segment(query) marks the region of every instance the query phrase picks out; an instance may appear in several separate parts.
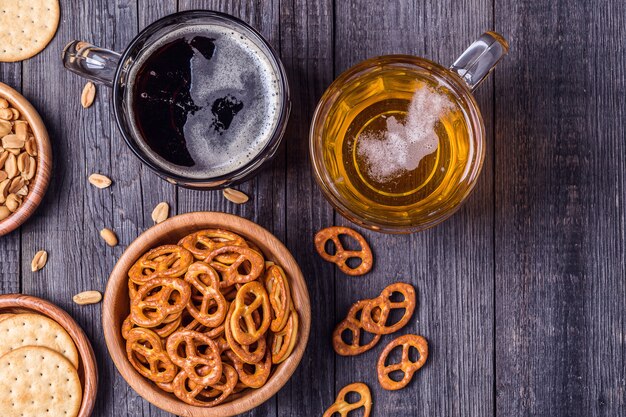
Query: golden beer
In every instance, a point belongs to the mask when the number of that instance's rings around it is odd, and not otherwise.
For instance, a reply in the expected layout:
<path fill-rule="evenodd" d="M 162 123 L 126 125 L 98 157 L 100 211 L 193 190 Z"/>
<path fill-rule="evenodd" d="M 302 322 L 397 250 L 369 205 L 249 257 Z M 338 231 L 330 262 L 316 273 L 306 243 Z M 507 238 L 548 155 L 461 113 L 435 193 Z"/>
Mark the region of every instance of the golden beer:
<path fill-rule="evenodd" d="M 316 113 L 311 132 L 311 152 L 316 176 L 325 194 L 337 209 L 351 220 L 371 228 L 393 232 L 420 230 L 438 222 L 452 214 L 472 189 L 481 166 L 484 152 L 483 140 L 484 128 L 475 103 L 468 89 L 454 79 L 455 75 L 431 62 L 410 56 L 388 56 L 365 61 L 340 76 L 324 95 Z"/>

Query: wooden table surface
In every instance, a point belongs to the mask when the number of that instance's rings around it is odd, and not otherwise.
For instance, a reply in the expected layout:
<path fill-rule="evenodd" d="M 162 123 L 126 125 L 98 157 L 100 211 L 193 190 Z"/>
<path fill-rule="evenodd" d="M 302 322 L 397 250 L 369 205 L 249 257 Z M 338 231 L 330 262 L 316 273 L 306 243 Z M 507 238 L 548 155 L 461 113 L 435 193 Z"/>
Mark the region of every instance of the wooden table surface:
<path fill-rule="evenodd" d="M 339 0 L 205 1 L 185 0 L 62 0 L 62 20 L 54 40 L 41 54 L 20 64 L 0 64 L 0 80 L 21 90 L 41 112 L 53 141 L 54 167 L 50 189 L 35 216 L 19 230 L 0 239 L 0 291 L 33 294 L 55 302 L 77 319 L 93 343 L 100 372 L 100 387 L 94 416 L 166 416 L 134 393 L 115 370 L 104 345 L 99 306 L 76 306 L 70 296 L 86 289 L 103 290 L 115 261 L 138 234 L 152 225 L 151 210 L 160 201 L 171 203 L 173 214 L 212 209 L 239 214 L 268 228 L 288 246 L 306 274 L 313 306 L 313 324 L 307 354 L 290 382 L 274 398 L 247 416 L 320 416 L 343 385 L 364 380 L 373 389 L 373 416 L 617 416 L 626 414 L 626 268 L 625 264 L 626 190 L 626 7 L 622 1 L 604 0 L 429 0 L 421 1 Z M 483 31 L 493 28 L 510 40 L 511 52 L 476 94 L 488 129 L 486 160 L 478 186 L 465 206 L 451 219 L 431 230 L 403 237 L 364 231 L 376 255 L 375 270 L 362 278 L 346 277 L 318 257 L 312 245 L 313 234 L 322 227 L 348 223 L 325 202 L 312 177 L 308 155 L 308 129 L 315 103 L 333 79 L 350 66 L 375 55 L 405 53 L 422 56 L 447 65 Z M 83 111 L 79 99 L 84 80 L 62 68 L 60 53 L 67 41 L 81 39 L 120 51 L 145 25 L 171 12 L 199 8 L 219 10 L 238 16 L 258 29 L 279 52 L 287 69 L 293 93 L 293 110 L 284 144 L 271 167 L 240 187 L 252 200 L 238 207 L 223 199 L 221 193 L 192 191 L 169 185 L 140 164 L 125 145 L 114 123 L 109 89 L 99 86 L 96 105 Z M 367 354 L 351 358 L 335 356 L 329 340 L 333 328 L 355 300 L 377 294 L 387 283 L 402 279 L 417 286 L 419 304 L 413 319 L 403 332 L 418 332 L 430 341 L 429 361 L 404 391 L 386 392 L 377 384 L 374 363 L 387 338 Z M 87 184 L 88 174 L 101 172 L 114 179 L 114 185 L 104 192 Z M 46 269 L 32 274 L 29 261 L 40 248 L 50 252 Z M 120 246 L 107 248 L 97 232 L 106 226 L 117 231 Z"/>

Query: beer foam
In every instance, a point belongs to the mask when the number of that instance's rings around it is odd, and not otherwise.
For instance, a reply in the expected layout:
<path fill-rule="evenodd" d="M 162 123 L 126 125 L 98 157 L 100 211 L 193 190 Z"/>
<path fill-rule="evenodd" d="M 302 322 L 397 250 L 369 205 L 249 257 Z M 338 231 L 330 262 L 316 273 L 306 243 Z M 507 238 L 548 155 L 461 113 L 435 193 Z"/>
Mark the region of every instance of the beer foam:
<path fill-rule="evenodd" d="M 454 104 L 446 95 L 438 93 L 429 87 L 422 87 L 415 92 L 408 109 L 405 123 L 401 123 L 393 116 L 386 118 L 386 130 L 375 132 L 364 132 L 358 138 L 356 151 L 358 156 L 366 161 L 366 169 L 369 176 L 379 183 L 390 181 L 409 171 L 415 170 L 424 157 L 436 151 L 439 145 L 439 139 L 435 131 L 435 126 L 441 117 L 454 108 Z"/>
<path fill-rule="evenodd" d="M 192 167 L 178 166 L 155 154 L 143 140 L 138 140 L 139 145 L 152 160 L 172 173 L 191 178 L 211 178 L 228 174 L 248 164 L 265 148 L 277 128 L 283 104 L 282 86 L 279 79 L 279 70 L 270 58 L 269 53 L 237 28 L 219 24 L 204 24 L 184 27 L 167 34 L 140 56 L 132 68 L 141 68 L 143 62 L 153 51 L 177 39 L 184 38 L 192 46 L 194 53 L 190 61 L 191 73 L 190 95 L 194 105 L 200 108 L 188 113 L 184 129 L 186 147 L 195 163 Z M 216 118 L 212 107 L 216 100 L 230 98 L 243 105 L 226 128 L 218 129 L 215 124 Z M 209 60 L 189 42 L 196 36 L 210 37 L 216 47 Z M 141 139 L 139 131 L 135 126 L 134 133 Z M 134 74 L 131 69 L 130 80 L 135 80 Z"/>

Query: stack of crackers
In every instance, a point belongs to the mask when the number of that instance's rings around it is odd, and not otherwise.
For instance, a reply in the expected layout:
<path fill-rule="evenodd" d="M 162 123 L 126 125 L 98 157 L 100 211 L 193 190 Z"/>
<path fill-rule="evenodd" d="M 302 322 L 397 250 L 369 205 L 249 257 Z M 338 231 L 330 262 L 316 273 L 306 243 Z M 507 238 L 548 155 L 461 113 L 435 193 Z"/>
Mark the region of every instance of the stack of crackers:
<path fill-rule="evenodd" d="M 57 416 L 68 417 L 77 416 L 82 401 L 82 389 L 77 370 L 79 363 L 79 354 L 71 336 L 55 321 L 42 315 L 30 314 L 0 314 L 0 394 L 0 408 L 2 416 L 45 416 L 52 417 Z"/>

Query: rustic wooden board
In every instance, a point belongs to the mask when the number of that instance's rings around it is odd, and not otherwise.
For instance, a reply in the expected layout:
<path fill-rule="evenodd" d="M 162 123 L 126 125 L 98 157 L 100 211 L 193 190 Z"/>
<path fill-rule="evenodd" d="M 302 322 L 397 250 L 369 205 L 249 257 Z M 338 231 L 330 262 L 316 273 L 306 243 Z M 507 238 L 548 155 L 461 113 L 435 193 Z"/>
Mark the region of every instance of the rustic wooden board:
<path fill-rule="evenodd" d="M 85 289 L 103 290 L 110 271 L 127 244 L 152 224 L 151 211 L 160 200 L 170 203 L 171 214 L 202 210 L 218 210 L 242 215 L 269 229 L 287 245 L 300 265 L 309 284 L 314 318 L 307 353 L 291 382 L 270 401 L 246 416 L 320 416 L 342 386 L 358 380 L 368 383 L 375 397 L 372 416 L 441 415 L 482 416 L 613 416 L 626 414 L 626 379 L 624 305 L 626 301 L 625 210 L 626 110 L 626 10 L 622 3 L 606 0 L 585 4 L 571 0 L 561 0 L 539 5 L 528 0 L 399 1 L 349 0 L 272 0 L 268 1 L 136 0 L 61 0 L 62 18 L 56 38 L 41 54 L 21 64 L 0 64 L 0 80 L 22 91 L 39 110 L 48 127 L 55 157 L 50 189 L 37 213 L 19 230 L 0 239 L 0 294 L 21 291 L 48 299 L 67 310 L 83 328 L 94 346 L 100 373 L 100 387 L 94 416 L 168 416 L 136 395 L 117 373 L 104 346 L 99 306 L 75 306 L 70 296 Z M 487 154 L 480 183 L 463 210 L 437 228 L 409 236 L 390 236 L 364 231 L 376 254 L 375 270 L 363 278 L 346 277 L 315 255 L 311 238 L 320 227 L 348 223 L 325 202 L 311 176 L 308 152 L 308 129 L 315 104 L 331 80 L 353 64 L 374 55 L 409 52 L 448 65 L 479 33 L 494 27 L 512 42 L 511 54 L 477 93 L 488 133 Z M 284 142 L 273 164 L 252 180 L 238 187 L 252 198 L 240 207 L 225 200 L 219 192 L 190 191 L 168 184 L 139 163 L 125 145 L 113 121 L 109 89 L 99 86 L 95 106 L 83 111 L 78 100 L 85 81 L 63 69 L 58 55 L 68 40 L 82 39 L 119 51 L 145 26 L 168 13 L 197 8 L 220 10 L 238 16 L 259 30 L 279 52 L 288 71 L 292 92 L 292 114 Z M 389 393 L 379 387 L 373 368 L 379 352 L 392 337 L 385 337 L 374 350 L 355 358 L 336 357 L 329 342 L 332 329 L 356 299 L 375 296 L 386 284 L 401 279 L 416 285 L 419 307 L 406 331 L 422 334 L 430 341 L 430 360 L 405 391 Z M 85 180 L 92 171 L 112 176 L 115 184 L 108 190 L 94 189 Z M 32 274 L 29 261 L 40 248 L 51 254 L 45 269 Z M 116 230 L 121 246 L 108 249 L 97 234 L 103 226 Z"/>
<path fill-rule="evenodd" d="M 489 82 L 481 86 L 478 96 L 488 132 L 487 154 L 480 183 L 464 208 L 452 218 L 434 229 L 409 236 L 396 236 L 364 232 L 377 257 L 373 271 L 363 278 L 354 278 L 338 274 L 336 287 L 338 316 L 345 316 L 347 309 L 357 299 L 374 297 L 389 283 L 402 280 L 414 284 L 418 295 L 418 306 L 412 322 L 400 332 L 421 334 L 429 340 L 430 355 L 427 363 L 406 389 L 394 392 L 384 391 L 377 382 L 375 364 L 381 350 L 393 337 L 384 337 L 375 349 L 354 358 L 336 358 L 336 390 L 351 382 L 366 381 L 372 390 L 375 415 L 394 416 L 422 416 L 445 415 L 465 416 L 494 415 L 493 377 L 493 276 L 492 111 L 491 102 L 492 86 Z M 407 53 L 425 57 L 445 65 L 451 63 L 478 35 L 491 26 L 491 2 L 479 0 L 463 2 L 404 2 L 393 9 L 383 2 L 343 1 L 336 3 L 335 22 L 335 75 L 368 57 L 393 53 Z M 341 216 L 336 215 L 336 222 L 349 225 Z"/>
<path fill-rule="evenodd" d="M 498 174 L 495 186 L 496 206 L 496 363 L 497 415 L 617 416 L 626 414 L 626 382 L 624 302 L 626 298 L 624 231 L 625 219 L 626 121 L 626 52 L 624 48 L 626 12 L 623 3 L 607 1 L 584 3 L 563 0 L 545 3 L 506 0 L 496 3 L 496 28 L 512 40 L 511 54 L 496 74 L 496 170 Z"/>
<path fill-rule="evenodd" d="M 334 268 L 316 255 L 313 245 L 314 232 L 333 224 L 333 211 L 323 198 L 312 177 L 308 149 L 308 132 L 315 106 L 323 92 L 333 79 L 333 9 L 331 0 L 324 0 L 319 2 L 281 1 L 280 18 L 280 52 L 288 73 L 291 89 L 292 111 L 285 139 L 286 159 L 286 201 L 281 211 L 286 221 L 286 235 L 285 242 L 302 268 L 310 291 L 313 317 L 308 349 L 300 366 L 292 378 L 292 382 L 278 394 L 278 416 L 321 416 L 326 408 L 334 401 L 335 360 L 330 338 L 336 319 L 334 304 L 335 297 Z"/>

